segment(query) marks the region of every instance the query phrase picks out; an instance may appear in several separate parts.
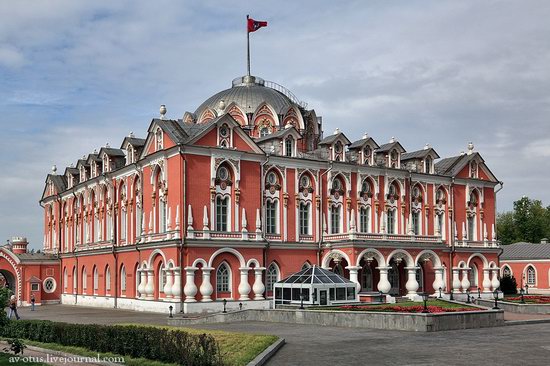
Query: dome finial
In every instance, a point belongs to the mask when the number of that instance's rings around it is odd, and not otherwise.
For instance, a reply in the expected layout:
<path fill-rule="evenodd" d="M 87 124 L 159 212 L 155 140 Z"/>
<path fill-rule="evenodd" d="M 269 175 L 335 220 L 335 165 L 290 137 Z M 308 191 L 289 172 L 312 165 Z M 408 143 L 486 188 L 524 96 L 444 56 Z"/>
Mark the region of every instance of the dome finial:
<path fill-rule="evenodd" d="M 159 111 L 160 113 L 160 119 L 163 120 L 165 119 L 165 116 L 167 112 L 166 106 L 163 103 L 160 107 Z"/>
<path fill-rule="evenodd" d="M 392 136 L 389 142 L 392 143 L 396 142 L 396 141 L 395 137 Z"/>
<path fill-rule="evenodd" d="M 218 106 L 219 110 L 223 111 L 225 109 L 226 105 L 225 106 L 225 102 L 223 99 L 219 101 Z"/>
<path fill-rule="evenodd" d="M 334 135 L 336 135 L 340 133 L 340 132 L 339 128 L 336 128 L 334 132 Z"/>
<path fill-rule="evenodd" d="M 369 137 L 367 132 L 365 132 L 363 136 L 363 139 L 367 139 Z"/>
<path fill-rule="evenodd" d="M 53 165 L 51 171 L 52 169 L 52 175 L 56 175 L 57 173 L 57 167 L 55 164 Z"/>
<path fill-rule="evenodd" d="M 429 143 L 426 143 L 424 147 L 424 150 L 429 150 L 431 147 Z"/>

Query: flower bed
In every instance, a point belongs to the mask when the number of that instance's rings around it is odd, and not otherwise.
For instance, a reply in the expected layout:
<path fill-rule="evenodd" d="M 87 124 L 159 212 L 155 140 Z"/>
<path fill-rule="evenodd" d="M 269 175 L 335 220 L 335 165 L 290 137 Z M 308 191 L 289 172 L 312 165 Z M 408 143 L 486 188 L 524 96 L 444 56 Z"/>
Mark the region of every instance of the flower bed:
<path fill-rule="evenodd" d="M 424 312 L 424 307 L 421 305 L 410 306 L 388 305 L 381 305 L 377 306 L 367 305 L 360 305 L 358 306 L 350 305 L 339 306 L 338 309 L 344 311 L 360 311 L 377 312 L 420 313 Z M 470 307 L 452 307 L 452 308 L 433 305 L 428 305 L 427 309 L 429 313 L 442 313 L 451 312 L 474 311 L 478 311 L 482 309 Z"/>
<path fill-rule="evenodd" d="M 525 295 L 523 296 L 525 303 L 538 304 L 550 304 L 550 296 L 530 295 Z M 505 296 L 504 301 L 518 302 L 521 302 L 521 296 L 514 296 L 512 297 L 506 297 Z"/>

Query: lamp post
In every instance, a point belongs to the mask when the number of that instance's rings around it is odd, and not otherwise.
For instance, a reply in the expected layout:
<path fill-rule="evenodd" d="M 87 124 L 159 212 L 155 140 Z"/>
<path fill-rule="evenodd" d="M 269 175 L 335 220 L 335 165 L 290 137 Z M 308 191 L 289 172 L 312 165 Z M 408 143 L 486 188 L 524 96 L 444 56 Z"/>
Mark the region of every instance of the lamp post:
<path fill-rule="evenodd" d="M 239 310 L 242 310 L 243 305 L 241 301 L 239 304 Z"/>
<path fill-rule="evenodd" d="M 520 288 L 521 302 L 523 304 L 525 304 L 524 296 L 524 292 L 523 288 Z"/>
<path fill-rule="evenodd" d="M 495 291 L 493 293 L 494 298 L 495 302 L 495 304 L 493 308 L 494 309 L 498 310 L 499 309 L 498 304 L 498 289 L 495 289 Z"/>
<path fill-rule="evenodd" d="M 171 304 L 169 307 L 169 318 L 173 318 L 173 312 L 172 314 L 173 310 L 173 306 Z"/>
<path fill-rule="evenodd" d="M 525 294 L 528 295 L 528 285 L 526 282 L 525 287 Z"/>
<path fill-rule="evenodd" d="M 478 287 L 477 290 L 477 298 L 480 299 L 481 299 L 481 287 Z"/>
<path fill-rule="evenodd" d="M 470 291 L 469 287 L 466 291 L 467 297 L 467 301 L 465 302 L 469 304 L 470 302 L 471 304 L 470 295 Z"/>
<path fill-rule="evenodd" d="M 422 311 L 422 313 L 429 313 L 427 306 L 427 303 L 429 296 L 425 291 L 423 294 L 422 292 L 422 297 L 424 305 L 424 307 Z"/>
<path fill-rule="evenodd" d="M 227 313 L 226 308 L 227 300 L 225 299 L 223 299 L 223 313 Z"/>
<path fill-rule="evenodd" d="M 442 289 L 440 286 L 438 290 L 439 290 L 439 297 L 437 297 L 441 299 L 442 297 Z"/>

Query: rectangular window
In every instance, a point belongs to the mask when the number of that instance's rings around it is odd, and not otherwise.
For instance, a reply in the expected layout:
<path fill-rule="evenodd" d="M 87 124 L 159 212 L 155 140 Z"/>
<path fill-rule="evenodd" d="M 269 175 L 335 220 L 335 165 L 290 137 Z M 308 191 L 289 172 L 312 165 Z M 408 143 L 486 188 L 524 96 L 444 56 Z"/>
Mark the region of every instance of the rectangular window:
<path fill-rule="evenodd" d="M 360 231 L 365 233 L 370 232 L 370 207 L 364 207 L 360 209 Z"/>
<path fill-rule="evenodd" d="M 469 217 L 468 218 L 468 240 L 470 241 L 474 241 L 475 239 L 475 217 L 473 216 Z"/>
<path fill-rule="evenodd" d="M 334 234 L 340 233 L 340 209 L 338 206 L 334 205 L 332 206 L 331 207 L 331 233 Z"/>
<path fill-rule="evenodd" d="M 394 234 L 395 232 L 395 211 L 393 210 L 388 210 L 387 215 L 387 233 L 390 234 Z"/>
<path fill-rule="evenodd" d="M 285 142 L 285 154 L 287 157 L 291 157 L 292 156 L 293 140 L 292 138 L 287 138 Z"/>
<path fill-rule="evenodd" d="M 304 203 L 300 203 L 299 211 L 300 229 L 300 235 L 308 235 L 310 234 L 309 223 L 309 204 Z"/>
<path fill-rule="evenodd" d="M 32 283 L 31 286 L 31 291 L 35 292 L 38 291 L 39 291 L 39 284 L 37 283 Z"/>
<path fill-rule="evenodd" d="M 228 202 L 229 198 L 217 197 L 216 202 L 216 231 L 227 231 L 228 225 L 227 226 L 228 212 Z"/>
<path fill-rule="evenodd" d="M 276 216 L 277 206 L 277 202 L 272 201 L 268 201 L 266 204 L 266 230 L 268 234 L 275 234 L 277 233 Z"/>

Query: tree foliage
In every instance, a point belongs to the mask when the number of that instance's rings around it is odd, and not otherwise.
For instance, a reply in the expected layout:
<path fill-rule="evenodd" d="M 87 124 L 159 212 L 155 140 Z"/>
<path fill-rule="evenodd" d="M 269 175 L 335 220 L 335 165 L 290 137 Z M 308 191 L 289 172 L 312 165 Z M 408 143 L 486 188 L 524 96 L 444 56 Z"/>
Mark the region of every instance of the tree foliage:
<path fill-rule="evenodd" d="M 519 200 L 515 201 L 513 211 L 505 212 L 498 215 L 497 220 L 497 235 L 502 244 L 509 244 L 522 241 L 523 242 L 540 243 L 541 239 L 550 237 L 550 206 L 544 207 L 540 200 L 532 200 L 525 196 Z"/>

